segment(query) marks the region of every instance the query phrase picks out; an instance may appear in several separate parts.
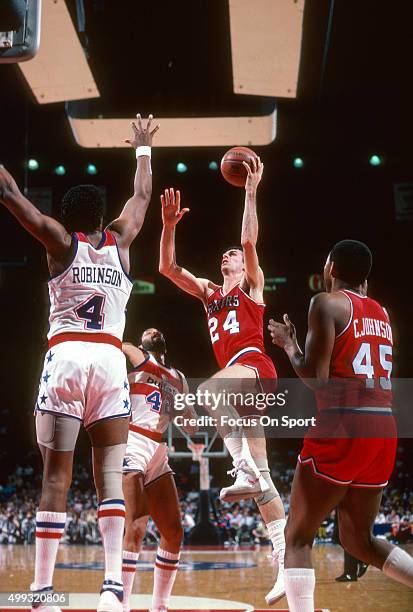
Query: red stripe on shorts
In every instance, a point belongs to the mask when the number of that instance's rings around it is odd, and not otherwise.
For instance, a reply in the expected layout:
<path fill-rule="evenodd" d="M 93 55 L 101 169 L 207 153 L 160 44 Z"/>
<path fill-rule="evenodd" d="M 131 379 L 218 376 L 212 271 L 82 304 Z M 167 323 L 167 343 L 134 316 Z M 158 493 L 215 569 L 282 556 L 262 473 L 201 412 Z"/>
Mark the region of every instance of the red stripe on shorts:
<path fill-rule="evenodd" d="M 57 334 L 48 340 L 48 347 L 51 348 L 54 346 L 63 342 L 72 341 L 79 341 L 97 343 L 103 343 L 112 345 L 121 350 L 122 348 L 122 342 L 117 338 L 109 334 L 103 333 L 70 332 L 63 332 L 65 333 Z"/>
<path fill-rule="evenodd" d="M 132 424 L 129 424 L 129 430 L 134 431 L 132 432 L 138 433 L 156 442 L 161 443 L 163 438 L 163 433 L 159 432 L 148 430 Z"/>

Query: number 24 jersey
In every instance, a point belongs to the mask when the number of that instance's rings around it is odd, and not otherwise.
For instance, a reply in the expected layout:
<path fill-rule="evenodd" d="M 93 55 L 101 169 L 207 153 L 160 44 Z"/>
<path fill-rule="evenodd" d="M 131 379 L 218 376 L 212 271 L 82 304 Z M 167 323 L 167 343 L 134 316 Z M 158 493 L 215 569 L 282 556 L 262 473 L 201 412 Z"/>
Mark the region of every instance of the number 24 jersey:
<path fill-rule="evenodd" d="M 220 286 L 209 297 L 207 303 L 207 315 L 211 341 L 217 362 L 220 368 L 225 368 L 235 355 L 240 355 L 253 350 L 260 353 L 264 353 L 263 326 L 263 319 L 265 304 L 258 303 L 254 300 L 238 284 L 230 291 L 224 295 Z"/>

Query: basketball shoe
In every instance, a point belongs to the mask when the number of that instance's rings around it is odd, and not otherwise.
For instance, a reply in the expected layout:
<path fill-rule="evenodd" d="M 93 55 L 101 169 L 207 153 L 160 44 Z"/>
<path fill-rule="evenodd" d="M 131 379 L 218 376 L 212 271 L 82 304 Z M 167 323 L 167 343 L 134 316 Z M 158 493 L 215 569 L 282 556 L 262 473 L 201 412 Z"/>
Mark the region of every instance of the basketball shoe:
<path fill-rule="evenodd" d="M 228 487 L 223 488 L 220 493 L 220 499 L 225 502 L 233 502 L 248 498 L 254 497 L 267 491 L 269 487 L 260 471 L 255 466 L 251 465 L 246 459 L 242 458 L 234 462 L 234 468 L 226 473 L 236 478 L 234 484 Z"/>
<path fill-rule="evenodd" d="M 270 591 L 265 597 L 267 605 L 273 605 L 281 599 L 286 595 L 284 580 L 284 565 L 279 565 L 277 557 L 274 553 L 267 556 L 270 562 L 278 572 L 276 581 L 273 587 Z"/>
<path fill-rule="evenodd" d="M 107 590 L 100 591 L 101 592 L 97 609 L 97 612 L 123 612 L 123 605 L 117 596 L 113 591 Z"/>

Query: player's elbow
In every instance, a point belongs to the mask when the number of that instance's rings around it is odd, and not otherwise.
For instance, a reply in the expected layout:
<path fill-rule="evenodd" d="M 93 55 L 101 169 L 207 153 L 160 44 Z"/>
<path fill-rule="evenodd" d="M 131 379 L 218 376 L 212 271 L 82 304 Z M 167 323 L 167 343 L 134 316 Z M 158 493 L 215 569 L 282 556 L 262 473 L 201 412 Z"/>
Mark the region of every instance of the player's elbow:
<path fill-rule="evenodd" d="M 172 278 L 173 276 L 173 264 L 169 264 L 161 261 L 159 265 L 159 272 L 164 276 L 168 278 Z"/>

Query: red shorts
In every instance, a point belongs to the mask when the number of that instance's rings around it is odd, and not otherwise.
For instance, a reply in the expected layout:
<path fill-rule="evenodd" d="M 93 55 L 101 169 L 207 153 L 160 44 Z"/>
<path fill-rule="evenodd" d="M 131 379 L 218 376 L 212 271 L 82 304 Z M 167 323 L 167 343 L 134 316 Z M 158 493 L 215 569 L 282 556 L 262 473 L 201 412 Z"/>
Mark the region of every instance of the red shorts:
<path fill-rule="evenodd" d="M 315 477 L 322 478 L 337 485 L 344 485 L 354 487 L 382 487 L 386 486 L 394 468 L 397 445 L 397 438 L 317 438 L 305 437 L 304 445 L 298 459 L 299 463 L 310 466 Z"/>
<path fill-rule="evenodd" d="M 245 352 L 234 360 L 230 362 L 230 365 L 242 365 L 249 368 L 255 372 L 257 384 L 257 393 L 275 393 L 277 385 L 277 374 L 272 360 L 267 354 L 254 351 L 249 352 Z M 254 406 L 249 406 L 238 404 L 234 406 L 241 416 L 257 415 L 261 415 L 265 412 L 265 408 L 261 409 Z"/>
<path fill-rule="evenodd" d="M 272 386 L 275 390 L 277 375 L 276 370 L 273 362 L 267 354 L 256 351 L 247 351 L 235 359 L 231 360 L 227 365 L 242 365 L 251 369 L 255 372 L 256 378 L 262 387 Z"/>

